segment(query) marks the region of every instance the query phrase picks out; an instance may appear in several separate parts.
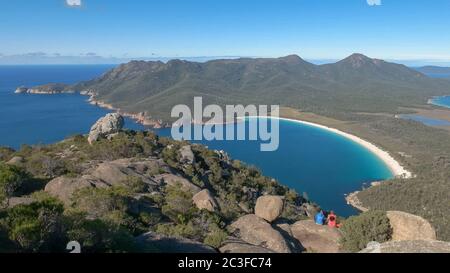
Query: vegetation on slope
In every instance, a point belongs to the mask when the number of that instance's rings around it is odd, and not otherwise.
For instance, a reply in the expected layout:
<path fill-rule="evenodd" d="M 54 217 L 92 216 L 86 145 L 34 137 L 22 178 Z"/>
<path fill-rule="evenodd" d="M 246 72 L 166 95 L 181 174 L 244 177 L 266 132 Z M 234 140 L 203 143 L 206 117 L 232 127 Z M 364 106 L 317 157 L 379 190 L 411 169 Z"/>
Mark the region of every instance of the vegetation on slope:
<path fill-rule="evenodd" d="M 295 55 L 274 59 L 255 59 L 217 60 L 202 63 L 174 60 L 167 63 L 136 61 L 121 65 L 96 79 L 67 87 L 73 90 L 94 92 L 97 100 L 111 104 L 127 112 L 145 112 L 154 119 L 170 120 L 170 112 L 173 106 L 180 104 L 192 105 L 194 96 L 202 96 L 206 104 L 214 103 L 219 105 L 232 104 L 277 104 L 322 114 L 337 112 L 345 113 L 362 111 L 371 112 L 386 112 L 395 113 L 398 107 L 424 104 L 431 96 L 449 94 L 450 82 L 446 80 L 429 78 L 420 73 L 405 66 L 369 58 L 360 54 L 355 54 L 339 62 L 318 66 L 307 62 Z"/>
<path fill-rule="evenodd" d="M 76 136 L 56 144 L 45 146 L 23 146 L 18 152 L 8 153 L 0 164 L 0 190 L 5 193 L 0 214 L 0 251 L 23 252 L 39 252 L 64 251 L 67 243 L 73 239 L 83 244 L 83 252 L 127 252 L 140 251 L 133 238 L 149 231 L 172 236 L 179 236 L 217 247 L 229 236 L 225 227 L 240 216 L 249 213 L 242 209 L 253 207 L 258 197 L 263 194 L 285 195 L 286 201 L 283 217 L 286 221 L 295 221 L 304 217 L 305 213 L 301 205 L 307 201 L 292 191 L 269 178 L 262 176 L 258 170 L 227 158 L 225 154 L 209 150 L 199 145 L 192 145 L 196 163 L 187 165 L 182 162 L 179 148 L 187 144 L 159 137 L 149 132 L 138 132 L 129 131 L 120 133 L 111 140 L 102 140 L 89 146 L 85 136 Z M 136 160 L 160 160 L 169 166 L 170 170 L 157 167 L 146 171 L 151 178 L 169 172 L 178 174 L 195 184 L 205 187 L 214 193 L 220 208 L 213 212 L 198 209 L 192 202 L 192 193 L 181 189 L 179 185 L 166 185 L 155 187 L 131 175 L 123 184 L 109 187 L 87 187 L 76 190 L 70 200 L 58 200 L 42 190 L 47 183 L 57 177 L 78 178 L 100 163 L 125 158 Z M 3 163 L 18 155 L 24 159 L 16 167 Z M 21 192 L 34 179 L 40 181 L 39 188 L 33 184 L 32 190 Z"/>
<path fill-rule="evenodd" d="M 380 243 L 386 242 L 391 239 L 392 231 L 392 227 L 390 226 L 389 219 L 384 211 L 378 211 L 374 210 L 355 216 L 349 218 L 343 222 L 341 229 L 343 236 L 341 240 L 342 246 L 345 250 L 352 252 L 357 252 L 367 247 L 368 243 L 374 241 Z"/>

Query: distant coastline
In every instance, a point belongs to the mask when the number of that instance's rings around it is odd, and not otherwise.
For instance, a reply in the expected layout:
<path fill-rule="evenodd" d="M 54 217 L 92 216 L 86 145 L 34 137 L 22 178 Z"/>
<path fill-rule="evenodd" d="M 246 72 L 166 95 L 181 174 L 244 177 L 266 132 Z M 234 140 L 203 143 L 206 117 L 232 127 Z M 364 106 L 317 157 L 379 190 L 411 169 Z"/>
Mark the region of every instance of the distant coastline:
<path fill-rule="evenodd" d="M 44 95 L 67 94 L 73 94 L 78 93 L 81 95 L 89 97 L 88 102 L 93 105 L 106 109 L 117 112 L 123 116 L 128 117 L 132 119 L 136 122 L 144 126 L 149 126 L 158 129 L 170 126 L 161 120 L 149 118 L 145 112 L 135 113 L 130 112 L 126 112 L 112 105 L 96 99 L 96 93 L 91 91 L 82 91 L 66 90 L 67 85 L 63 84 L 50 84 L 48 85 L 40 86 L 32 88 L 22 86 L 17 88 L 14 93 L 17 94 L 29 94 Z"/>

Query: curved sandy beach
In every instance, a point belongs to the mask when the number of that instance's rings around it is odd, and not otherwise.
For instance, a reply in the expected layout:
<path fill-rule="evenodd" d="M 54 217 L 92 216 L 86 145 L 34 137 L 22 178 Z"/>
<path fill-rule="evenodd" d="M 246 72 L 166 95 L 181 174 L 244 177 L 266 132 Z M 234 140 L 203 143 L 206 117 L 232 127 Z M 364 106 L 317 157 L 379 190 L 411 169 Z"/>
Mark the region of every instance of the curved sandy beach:
<path fill-rule="evenodd" d="M 412 173 L 407 170 L 388 153 L 375 145 L 354 135 L 341 131 L 337 129 L 314 123 L 300 120 L 287 118 L 266 116 L 258 116 L 261 118 L 275 118 L 281 120 L 285 120 L 307 125 L 323 129 L 334 133 L 342 136 L 364 147 L 370 151 L 382 160 L 388 167 L 391 171 L 395 177 L 404 178 L 412 178 Z M 252 116 L 248 118 L 257 118 L 256 116 Z"/>

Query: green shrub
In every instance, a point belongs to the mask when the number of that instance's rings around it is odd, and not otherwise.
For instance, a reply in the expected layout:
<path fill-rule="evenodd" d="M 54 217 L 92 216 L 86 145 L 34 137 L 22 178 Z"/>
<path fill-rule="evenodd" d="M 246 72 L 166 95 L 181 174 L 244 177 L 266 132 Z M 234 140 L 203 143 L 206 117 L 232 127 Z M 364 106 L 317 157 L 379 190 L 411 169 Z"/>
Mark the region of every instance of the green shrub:
<path fill-rule="evenodd" d="M 183 237 L 195 240 L 202 238 L 202 230 L 197 226 L 191 222 L 190 221 L 186 223 L 176 224 L 170 223 L 158 224 L 156 227 L 156 232 L 167 236 L 176 237 Z"/>
<path fill-rule="evenodd" d="M 170 186 L 165 188 L 166 194 L 165 203 L 162 207 L 162 213 L 175 222 L 181 224 L 187 223 L 191 219 L 193 215 L 196 211 L 196 209 L 193 205 L 192 199 L 193 195 L 189 192 L 182 190 L 181 186 Z"/>
<path fill-rule="evenodd" d="M 92 253 L 119 252 L 133 252 L 137 250 L 133 236 L 124 228 L 117 224 L 99 219 L 86 219 L 86 213 L 81 212 L 74 210 L 65 213 L 66 235 L 67 233 L 68 240 L 79 242 L 82 248 L 82 252 Z"/>
<path fill-rule="evenodd" d="M 357 216 L 353 216 L 344 221 L 341 230 L 343 236 L 341 242 L 344 249 L 348 251 L 355 252 L 364 249 L 370 241 L 375 241 L 381 243 L 390 240 L 392 233 L 392 229 L 385 211 L 368 211 Z"/>
<path fill-rule="evenodd" d="M 28 179 L 29 181 L 29 176 L 24 171 L 17 167 L 8 165 L 0 162 L 0 205 L 6 200 L 11 197 L 19 191 L 23 186 Z"/>
<path fill-rule="evenodd" d="M 6 216 L 2 221 L 1 225 L 5 227 L 9 232 L 9 239 L 19 246 L 23 251 L 30 252 L 41 252 L 60 251 L 64 249 L 62 218 L 62 214 L 64 210 L 63 206 L 57 199 L 49 198 L 44 200 L 26 205 L 19 205 L 8 210 Z"/>
<path fill-rule="evenodd" d="M 6 161 L 10 159 L 15 151 L 12 149 L 8 147 L 0 147 L 0 161 Z"/>
<path fill-rule="evenodd" d="M 204 240 L 204 243 L 213 247 L 218 248 L 220 247 L 227 238 L 228 237 L 228 233 L 218 227 L 213 227 L 215 228 L 211 228 L 211 230 L 206 236 Z"/>

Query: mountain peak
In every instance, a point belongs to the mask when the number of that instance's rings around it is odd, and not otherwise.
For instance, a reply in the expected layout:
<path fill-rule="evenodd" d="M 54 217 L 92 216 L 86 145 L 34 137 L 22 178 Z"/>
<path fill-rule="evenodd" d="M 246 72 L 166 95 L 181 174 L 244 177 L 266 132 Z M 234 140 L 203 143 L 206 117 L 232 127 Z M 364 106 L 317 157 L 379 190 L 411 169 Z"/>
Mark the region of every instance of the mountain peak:
<path fill-rule="evenodd" d="M 278 59 L 288 62 L 297 63 L 304 62 L 304 60 L 297 55 L 296 54 L 292 54 L 287 56 L 281 57 Z"/>
<path fill-rule="evenodd" d="M 350 65 L 354 68 L 358 68 L 368 64 L 376 64 L 376 65 L 380 63 L 380 60 L 370 58 L 365 55 L 359 53 L 355 53 L 340 61 L 340 63 L 345 63 Z"/>

